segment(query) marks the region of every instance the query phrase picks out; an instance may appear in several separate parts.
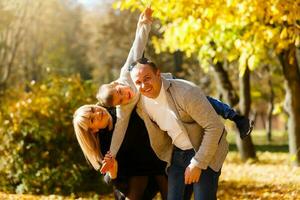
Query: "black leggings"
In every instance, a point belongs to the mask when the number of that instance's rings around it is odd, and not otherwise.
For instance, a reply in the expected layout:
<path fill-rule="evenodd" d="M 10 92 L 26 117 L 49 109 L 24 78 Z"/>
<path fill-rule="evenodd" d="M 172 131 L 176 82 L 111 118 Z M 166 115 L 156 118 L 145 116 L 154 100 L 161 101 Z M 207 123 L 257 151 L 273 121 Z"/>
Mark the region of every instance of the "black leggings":
<path fill-rule="evenodd" d="M 115 186 L 114 191 L 115 199 L 118 200 L 124 200 L 126 196 L 129 200 L 150 200 L 154 198 L 158 191 L 161 193 L 161 196 L 163 200 L 167 200 L 167 187 L 168 189 L 167 180 L 167 176 L 165 175 L 157 175 L 155 176 L 133 176 L 126 179 L 124 178 L 120 180 L 119 180 L 114 184 Z"/>

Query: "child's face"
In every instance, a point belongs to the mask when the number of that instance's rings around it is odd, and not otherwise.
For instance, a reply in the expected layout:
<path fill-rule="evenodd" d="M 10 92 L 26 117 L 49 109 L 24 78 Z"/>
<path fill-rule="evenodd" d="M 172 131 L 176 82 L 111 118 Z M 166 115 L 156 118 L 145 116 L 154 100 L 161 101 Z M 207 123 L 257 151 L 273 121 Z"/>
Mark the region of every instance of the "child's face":
<path fill-rule="evenodd" d="M 134 93 L 130 86 L 125 85 L 120 83 L 116 83 L 115 85 L 115 89 L 113 93 L 113 106 L 119 105 L 123 105 L 128 104 L 135 94 Z"/>

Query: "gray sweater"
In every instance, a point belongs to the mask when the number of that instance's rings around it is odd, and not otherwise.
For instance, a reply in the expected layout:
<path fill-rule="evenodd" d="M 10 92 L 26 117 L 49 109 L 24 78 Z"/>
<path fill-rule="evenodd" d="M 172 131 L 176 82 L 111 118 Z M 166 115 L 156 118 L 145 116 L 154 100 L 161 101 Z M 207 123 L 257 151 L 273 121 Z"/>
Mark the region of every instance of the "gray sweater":
<path fill-rule="evenodd" d="M 223 163 L 228 152 L 228 144 L 226 140 L 226 132 L 223 124 L 215 111 L 200 88 L 188 81 L 177 79 L 169 79 L 162 78 L 167 99 L 170 109 L 173 110 L 176 115 L 177 121 L 180 126 L 183 133 L 188 136 L 196 153 L 193 159 L 199 168 L 206 169 L 209 165 L 214 171 L 219 171 Z M 156 123 L 151 120 L 145 111 L 143 103 L 143 98 L 142 96 L 138 104 L 138 112 L 145 122 L 149 135 L 150 141 L 153 149 L 159 158 L 167 162 L 170 164 L 173 147 L 171 139 L 166 132 L 160 130 Z"/>

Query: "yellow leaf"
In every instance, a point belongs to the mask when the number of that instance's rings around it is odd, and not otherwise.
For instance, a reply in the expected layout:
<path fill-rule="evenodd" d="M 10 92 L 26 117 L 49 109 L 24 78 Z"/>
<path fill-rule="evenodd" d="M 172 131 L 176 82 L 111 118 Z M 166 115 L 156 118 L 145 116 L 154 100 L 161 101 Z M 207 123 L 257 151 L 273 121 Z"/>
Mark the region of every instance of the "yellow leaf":
<path fill-rule="evenodd" d="M 293 162 L 297 160 L 297 158 L 296 154 L 292 154 L 294 155 L 291 155 L 290 160 Z"/>
<path fill-rule="evenodd" d="M 294 64 L 295 60 L 293 56 L 290 56 L 289 59 L 289 64 L 292 65 Z"/>
<path fill-rule="evenodd" d="M 288 36 L 287 29 L 288 28 L 283 28 L 283 29 L 280 34 L 280 39 L 283 39 L 287 37 Z"/>
<path fill-rule="evenodd" d="M 300 45 L 300 36 L 298 35 L 297 34 L 295 41 L 295 46 L 299 47 Z"/>
<path fill-rule="evenodd" d="M 277 105 L 276 103 L 273 111 L 272 114 L 275 115 L 282 113 L 283 108 L 282 103 L 277 103 Z"/>
<path fill-rule="evenodd" d="M 248 57 L 246 53 L 242 53 L 239 59 L 239 73 L 240 71 L 239 76 L 241 77 L 243 76 L 246 69 L 246 65 L 247 57 Z"/>
<path fill-rule="evenodd" d="M 255 64 L 256 59 L 255 55 L 251 55 L 249 59 L 248 58 L 248 63 L 249 69 L 253 70 L 255 67 L 256 62 Z"/>
<path fill-rule="evenodd" d="M 241 40 L 240 39 L 236 39 L 238 40 L 235 40 L 234 44 L 237 49 L 241 48 L 242 44 Z"/>
<path fill-rule="evenodd" d="M 40 86 L 40 89 L 43 91 L 47 90 L 46 84 L 45 86 L 44 84 Z"/>

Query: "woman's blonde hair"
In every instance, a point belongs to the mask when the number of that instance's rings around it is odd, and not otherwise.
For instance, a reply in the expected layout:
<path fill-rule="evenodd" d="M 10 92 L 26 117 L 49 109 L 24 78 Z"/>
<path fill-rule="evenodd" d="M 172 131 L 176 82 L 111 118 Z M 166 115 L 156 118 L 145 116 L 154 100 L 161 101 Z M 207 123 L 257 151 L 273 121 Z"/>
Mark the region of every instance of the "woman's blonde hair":
<path fill-rule="evenodd" d="M 96 134 L 92 133 L 89 127 L 90 121 L 90 116 L 92 108 L 96 106 L 97 105 L 86 105 L 79 107 L 75 112 L 73 118 L 73 124 L 76 136 L 76 137 L 85 157 L 89 163 L 93 166 L 95 170 L 99 170 L 101 166 L 102 159 L 103 157 L 100 150 L 99 138 L 98 134 Z"/>

